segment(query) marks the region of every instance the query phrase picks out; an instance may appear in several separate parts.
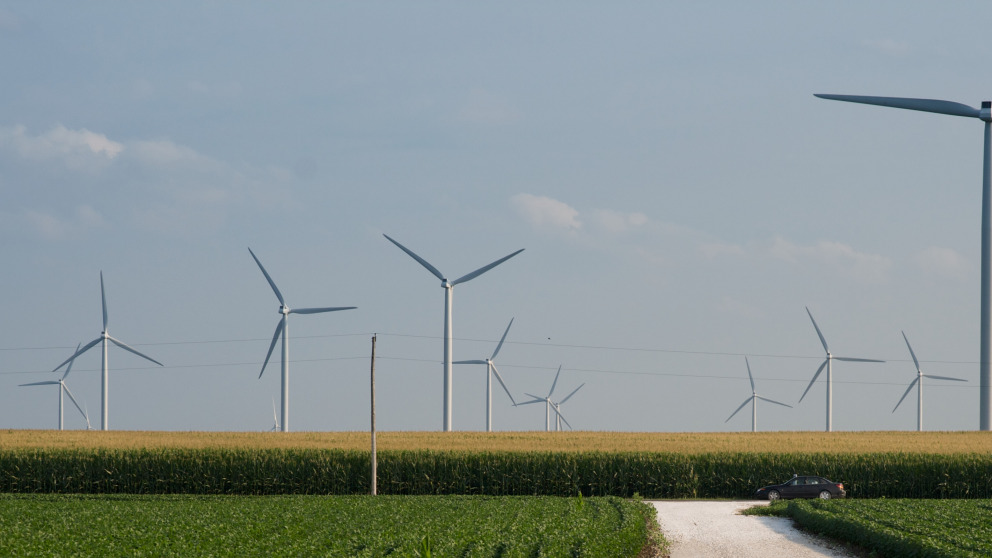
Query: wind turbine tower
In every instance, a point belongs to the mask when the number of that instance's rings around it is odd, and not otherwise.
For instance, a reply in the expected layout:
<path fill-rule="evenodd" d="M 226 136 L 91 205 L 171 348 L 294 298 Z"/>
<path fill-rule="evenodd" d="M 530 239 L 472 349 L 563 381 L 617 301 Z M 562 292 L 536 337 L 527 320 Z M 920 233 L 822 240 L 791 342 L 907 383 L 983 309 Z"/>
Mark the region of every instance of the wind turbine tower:
<path fill-rule="evenodd" d="M 980 110 L 960 103 L 942 100 L 892 97 L 821 94 L 814 94 L 818 98 L 865 104 L 981 119 L 984 125 L 981 238 L 980 319 L 980 345 L 979 428 L 983 431 L 992 430 L 992 347 L 992 163 L 989 158 L 992 147 L 992 101 L 982 101 Z"/>
<path fill-rule="evenodd" d="M 384 233 L 384 237 L 411 257 L 441 281 L 441 287 L 445 289 L 444 320 L 443 392 L 443 431 L 452 431 L 452 380 L 453 348 L 452 341 L 453 337 L 452 328 L 452 295 L 453 287 L 475 278 L 525 250 L 521 249 L 474 271 L 453 281 L 449 281 L 438 269 L 416 254 Z"/>

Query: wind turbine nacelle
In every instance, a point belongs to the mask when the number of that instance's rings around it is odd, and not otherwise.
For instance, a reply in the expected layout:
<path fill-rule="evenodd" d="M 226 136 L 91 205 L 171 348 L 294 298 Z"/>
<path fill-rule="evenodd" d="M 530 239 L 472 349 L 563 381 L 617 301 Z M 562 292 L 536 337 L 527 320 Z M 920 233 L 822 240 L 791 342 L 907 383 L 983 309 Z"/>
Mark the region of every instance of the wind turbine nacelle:
<path fill-rule="evenodd" d="M 987 122 L 992 121 L 992 101 L 983 101 L 981 107 L 979 117 L 982 121 Z"/>

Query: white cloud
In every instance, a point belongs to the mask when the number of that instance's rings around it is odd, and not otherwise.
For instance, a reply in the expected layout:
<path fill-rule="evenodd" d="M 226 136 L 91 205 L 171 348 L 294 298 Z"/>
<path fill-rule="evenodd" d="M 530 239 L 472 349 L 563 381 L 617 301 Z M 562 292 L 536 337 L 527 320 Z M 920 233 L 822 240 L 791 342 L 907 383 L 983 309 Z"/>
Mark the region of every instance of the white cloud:
<path fill-rule="evenodd" d="M 967 261 L 961 254 L 951 248 L 929 247 L 913 256 L 913 262 L 924 271 L 933 274 L 946 277 L 962 279 L 967 275 L 968 267 Z"/>
<path fill-rule="evenodd" d="M 746 251 L 744 247 L 739 245 L 715 242 L 701 244 L 699 248 L 704 256 L 711 259 L 724 256 L 741 257 L 746 255 Z"/>
<path fill-rule="evenodd" d="M 19 220 L 22 226 L 42 237 L 51 240 L 60 239 L 72 234 L 76 234 L 88 229 L 106 227 L 106 222 L 102 215 L 88 205 L 83 205 L 76 208 L 71 216 L 63 217 L 47 212 L 34 210 L 23 210 Z"/>
<path fill-rule="evenodd" d="M 778 237 L 773 240 L 769 253 L 772 257 L 796 264 L 804 264 L 811 263 L 823 265 L 841 272 L 848 276 L 865 282 L 880 283 L 887 279 L 888 271 L 891 267 L 891 260 L 881 255 L 862 253 L 843 243 L 827 241 L 822 241 L 812 246 L 802 246 Z"/>
<path fill-rule="evenodd" d="M 36 136 L 27 135 L 25 126 L 5 127 L 0 129 L 0 147 L 5 147 L 25 159 L 39 161 L 61 160 L 71 170 L 93 172 L 103 168 L 124 151 L 124 144 L 108 139 L 106 135 L 93 132 L 86 129 L 72 130 L 60 125 L 47 132 Z"/>
<path fill-rule="evenodd" d="M 557 228 L 568 230 L 577 230 L 581 228 L 582 224 L 578 217 L 579 212 L 566 203 L 547 197 L 521 193 L 513 196 L 510 201 L 513 206 L 520 215 L 534 226 Z"/>
<path fill-rule="evenodd" d="M 648 223 L 648 217 L 643 213 L 637 212 L 627 213 L 611 210 L 596 210 L 593 215 L 594 222 L 601 228 L 610 233 L 618 234 L 626 232 L 634 228 L 641 227 Z"/>

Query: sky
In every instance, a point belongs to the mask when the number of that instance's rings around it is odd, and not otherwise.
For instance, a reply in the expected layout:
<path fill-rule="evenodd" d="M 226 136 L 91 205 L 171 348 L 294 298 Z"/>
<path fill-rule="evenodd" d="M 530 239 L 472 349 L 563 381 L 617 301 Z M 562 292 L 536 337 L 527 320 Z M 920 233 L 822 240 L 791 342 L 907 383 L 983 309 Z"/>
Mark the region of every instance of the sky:
<path fill-rule="evenodd" d="M 758 430 L 823 430 L 825 411 L 825 372 L 798 403 L 825 354 L 805 309 L 813 314 L 834 355 L 887 360 L 884 364 L 837 362 L 834 368 L 834 430 L 911 430 L 916 428 L 915 392 L 892 411 L 916 373 L 901 332 L 910 340 L 925 372 L 968 382 L 925 381 L 924 427 L 929 430 L 978 429 L 979 251 L 982 128 L 977 120 L 820 100 L 814 92 L 934 98 L 976 105 L 990 99 L 988 3 L 871 2 L 530 2 L 526 3 L 394 2 L 209 2 L 52 4 L 0 2 L 0 227 L 4 310 L 0 325 L 0 429 L 56 428 L 58 388 L 18 385 L 60 378 L 52 369 L 102 332 L 100 272 L 105 280 L 110 334 L 162 363 L 162 368 L 113 346 L 109 358 L 109 420 L 112 430 L 259 431 L 271 429 L 279 388 L 279 348 L 259 378 L 280 305 L 247 249 L 254 251 L 292 307 L 358 306 L 356 310 L 290 317 L 290 428 L 301 431 L 365 430 L 369 425 L 371 340 L 376 334 L 377 427 L 382 430 L 438 430 L 442 428 L 443 290 L 435 277 L 383 237 L 386 233 L 454 279 L 522 248 L 525 252 L 453 290 L 454 358 L 460 360 L 489 358 L 512 317 L 513 324 L 495 362 L 517 402 L 547 394 L 561 365 L 553 400 L 577 391 L 560 409 L 576 431 L 735 431 L 751 429 L 749 408 L 726 420 L 750 395 L 745 355 L 760 395 L 792 406 L 758 404 Z M 454 369 L 453 429 L 485 429 L 485 366 L 461 364 Z M 99 426 L 101 353 L 96 347 L 77 359 L 65 383 Z M 494 382 L 493 421 L 495 430 L 542 430 L 544 405 L 514 407 Z M 81 415 L 66 401 L 66 428 L 86 428 Z"/>

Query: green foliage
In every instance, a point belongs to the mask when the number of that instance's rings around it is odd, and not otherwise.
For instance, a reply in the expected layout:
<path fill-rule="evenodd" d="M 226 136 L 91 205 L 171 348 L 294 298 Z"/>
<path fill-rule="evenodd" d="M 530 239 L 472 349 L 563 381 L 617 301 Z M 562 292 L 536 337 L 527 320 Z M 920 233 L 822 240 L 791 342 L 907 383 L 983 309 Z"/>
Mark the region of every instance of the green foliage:
<path fill-rule="evenodd" d="M 935 500 L 880 499 L 872 500 L 791 501 L 774 507 L 771 512 L 792 517 L 798 524 L 812 531 L 859 545 L 881 557 L 924 557 L 928 558 L 983 557 L 992 555 L 992 504 L 987 500 Z"/>
<path fill-rule="evenodd" d="M 310 556 L 359 557 L 388 556 L 463 556 L 467 557 L 538 556 L 636 557 L 647 542 L 647 524 L 655 511 L 644 503 L 613 498 L 588 498 L 582 510 L 577 510 L 570 498 L 537 497 L 433 496 L 210 496 L 170 495 L 0 495 L 0 556 L 96 555 L 117 556 L 171 555 L 176 556 Z"/>
<path fill-rule="evenodd" d="M 797 473 L 821 475 L 844 484 L 850 498 L 992 498 L 992 454 L 937 454 L 903 453 L 850 454 L 768 453 L 600 453 L 409 451 L 382 451 L 378 453 L 378 490 L 380 494 L 412 495 L 505 495 L 612 496 L 629 497 L 636 493 L 648 498 L 747 498 L 761 485 L 778 483 Z M 296 494 L 364 494 L 369 492 L 369 452 L 326 449 L 159 449 L 0 449 L 0 492 L 18 493 L 159 494 L 228 494 L 251 495 Z"/>

